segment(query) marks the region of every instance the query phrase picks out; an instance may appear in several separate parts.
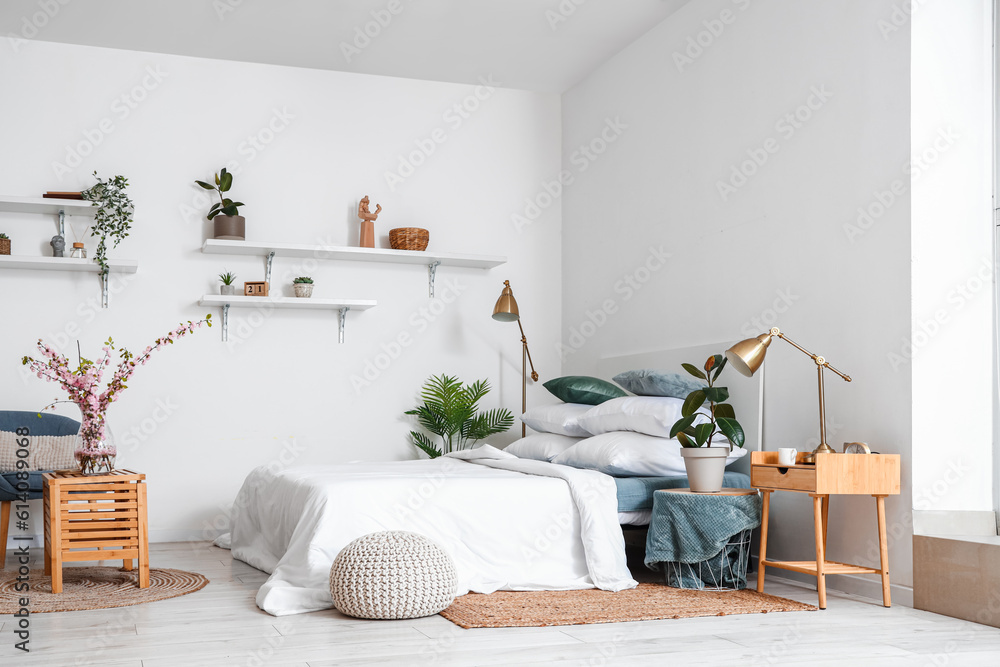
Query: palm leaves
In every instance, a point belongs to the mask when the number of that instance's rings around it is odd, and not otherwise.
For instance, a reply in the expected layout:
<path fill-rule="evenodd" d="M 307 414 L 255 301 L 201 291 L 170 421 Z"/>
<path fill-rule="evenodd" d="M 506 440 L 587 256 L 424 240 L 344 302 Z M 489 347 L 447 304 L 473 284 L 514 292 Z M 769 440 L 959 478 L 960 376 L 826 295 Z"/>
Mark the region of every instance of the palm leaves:
<path fill-rule="evenodd" d="M 434 440 L 422 433 L 415 431 L 410 432 L 413 444 L 432 458 L 469 447 L 477 441 L 494 434 L 505 432 L 514 424 L 514 417 L 507 409 L 496 409 L 480 413 L 477 404 L 491 390 L 487 380 L 479 380 L 467 386 L 456 377 L 442 375 L 429 378 L 422 388 L 420 397 L 424 403 L 404 414 L 416 416 L 420 426 L 441 438 L 441 447 L 436 446 Z"/>

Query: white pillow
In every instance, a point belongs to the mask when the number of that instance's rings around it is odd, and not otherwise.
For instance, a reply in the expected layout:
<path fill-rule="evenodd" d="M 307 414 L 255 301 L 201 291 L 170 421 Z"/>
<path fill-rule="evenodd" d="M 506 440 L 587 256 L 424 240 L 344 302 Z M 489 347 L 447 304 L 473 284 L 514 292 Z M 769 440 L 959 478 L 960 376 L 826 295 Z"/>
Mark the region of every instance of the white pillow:
<path fill-rule="evenodd" d="M 579 425 L 589 433 L 595 435 L 619 431 L 632 431 L 662 438 L 669 438 L 671 427 L 681 418 L 684 400 L 671 397 L 636 396 L 612 399 L 592 408 L 578 420 Z M 698 419 L 695 423 L 702 423 L 708 421 L 706 409 L 700 409 L 699 413 L 706 414 L 705 418 Z"/>
<path fill-rule="evenodd" d="M 682 445 L 675 439 L 659 438 L 633 432 L 623 431 L 606 433 L 582 440 L 553 459 L 552 463 L 562 464 L 577 468 L 596 470 L 614 476 L 682 476 L 687 474 L 680 452 Z M 727 465 L 744 456 L 746 451 L 737 447 L 727 458 Z M 729 445 L 727 440 L 718 433 L 712 441 L 715 446 Z"/>
<path fill-rule="evenodd" d="M 583 440 L 582 438 L 576 438 L 563 435 L 548 433 L 530 434 L 522 439 L 518 440 L 506 447 L 504 451 L 520 458 L 546 461 L 550 461 L 555 457 Z"/>
<path fill-rule="evenodd" d="M 573 403 L 561 403 L 531 408 L 521 416 L 521 420 L 530 428 L 536 431 L 576 437 L 587 437 L 592 434 L 579 426 L 578 419 L 595 406 Z"/>
<path fill-rule="evenodd" d="M 67 469 L 76 467 L 76 462 L 74 454 L 76 435 L 58 436 L 19 436 L 12 432 L 0 431 L 0 473 L 16 472 L 17 468 L 17 452 L 19 448 L 18 440 L 22 440 L 26 437 L 29 443 L 27 447 L 28 455 L 25 459 L 26 471 Z"/>

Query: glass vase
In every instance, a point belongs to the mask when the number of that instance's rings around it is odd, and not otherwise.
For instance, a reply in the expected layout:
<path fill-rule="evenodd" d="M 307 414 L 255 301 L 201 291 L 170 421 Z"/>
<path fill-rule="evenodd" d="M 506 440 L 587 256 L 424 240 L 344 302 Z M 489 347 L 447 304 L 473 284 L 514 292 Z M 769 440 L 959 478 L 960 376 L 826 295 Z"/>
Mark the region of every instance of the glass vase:
<path fill-rule="evenodd" d="M 77 435 L 74 452 L 78 467 L 80 473 L 86 476 L 108 474 L 114 470 L 117 450 L 112 432 L 105 419 L 105 415 L 84 415 L 80 430 Z"/>

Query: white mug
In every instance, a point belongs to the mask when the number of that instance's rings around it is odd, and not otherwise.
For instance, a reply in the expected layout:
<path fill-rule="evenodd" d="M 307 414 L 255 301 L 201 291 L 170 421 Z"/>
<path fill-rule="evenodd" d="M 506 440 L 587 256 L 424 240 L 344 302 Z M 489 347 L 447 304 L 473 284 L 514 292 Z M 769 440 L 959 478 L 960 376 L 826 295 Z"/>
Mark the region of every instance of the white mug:
<path fill-rule="evenodd" d="M 791 466 L 795 465 L 796 461 L 797 450 L 793 448 L 778 448 L 778 454 L 779 464 L 783 466 Z"/>

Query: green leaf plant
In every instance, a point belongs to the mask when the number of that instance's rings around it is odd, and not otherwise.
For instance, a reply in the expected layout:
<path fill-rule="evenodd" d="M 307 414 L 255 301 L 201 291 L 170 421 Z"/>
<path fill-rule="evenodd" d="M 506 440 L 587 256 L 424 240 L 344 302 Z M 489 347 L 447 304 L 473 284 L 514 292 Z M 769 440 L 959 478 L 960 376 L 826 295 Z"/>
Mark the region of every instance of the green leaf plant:
<path fill-rule="evenodd" d="M 213 205 L 207 216 L 209 220 L 215 219 L 213 218 L 220 214 L 230 216 L 238 216 L 238 207 L 246 205 L 241 202 L 237 202 L 225 197 L 223 193 L 227 192 L 231 189 L 233 181 L 233 177 L 232 173 L 227 172 L 226 168 L 222 168 L 220 172 L 215 175 L 215 185 L 197 179 L 194 183 L 207 190 L 216 191 L 220 198 L 220 202 Z"/>
<path fill-rule="evenodd" d="M 99 239 L 93 260 L 100 265 L 104 275 L 110 271 L 107 259 L 107 243 L 110 238 L 113 249 L 128 235 L 133 219 L 134 204 L 126 192 L 128 181 L 124 176 L 118 175 L 106 180 L 99 179 L 96 170 L 93 174 L 97 181 L 95 185 L 81 193 L 84 199 L 92 202 L 98 209 L 95 213 L 94 221 L 90 228 L 91 236 Z"/>
<path fill-rule="evenodd" d="M 412 443 L 432 459 L 451 452 L 469 448 L 477 441 L 492 435 L 507 431 L 514 424 L 514 417 L 509 410 L 501 408 L 479 413 L 478 404 L 490 389 L 488 381 L 482 379 L 466 387 L 457 377 L 442 375 L 430 377 L 425 383 L 420 394 L 423 404 L 404 414 L 416 416 L 419 424 L 427 431 L 440 438 L 440 445 L 425 433 L 410 431 Z"/>
<path fill-rule="evenodd" d="M 722 355 L 713 355 L 707 359 L 702 370 L 691 364 L 685 363 L 681 365 L 688 373 L 701 380 L 707 382 L 707 386 L 690 392 L 686 398 L 682 407 L 682 417 L 671 428 L 670 437 L 676 437 L 683 447 L 702 447 L 710 443 L 716 432 L 721 432 L 730 442 L 732 446 L 744 447 L 745 435 L 742 427 L 736 419 L 734 408 L 728 403 L 729 393 L 727 388 L 714 386 L 727 363 L 727 359 Z M 710 406 L 708 415 L 698 412 L 707 402 Z M 703 419 L 707 416 L 710 421 L 695 424 L 699 417 Z"/>

